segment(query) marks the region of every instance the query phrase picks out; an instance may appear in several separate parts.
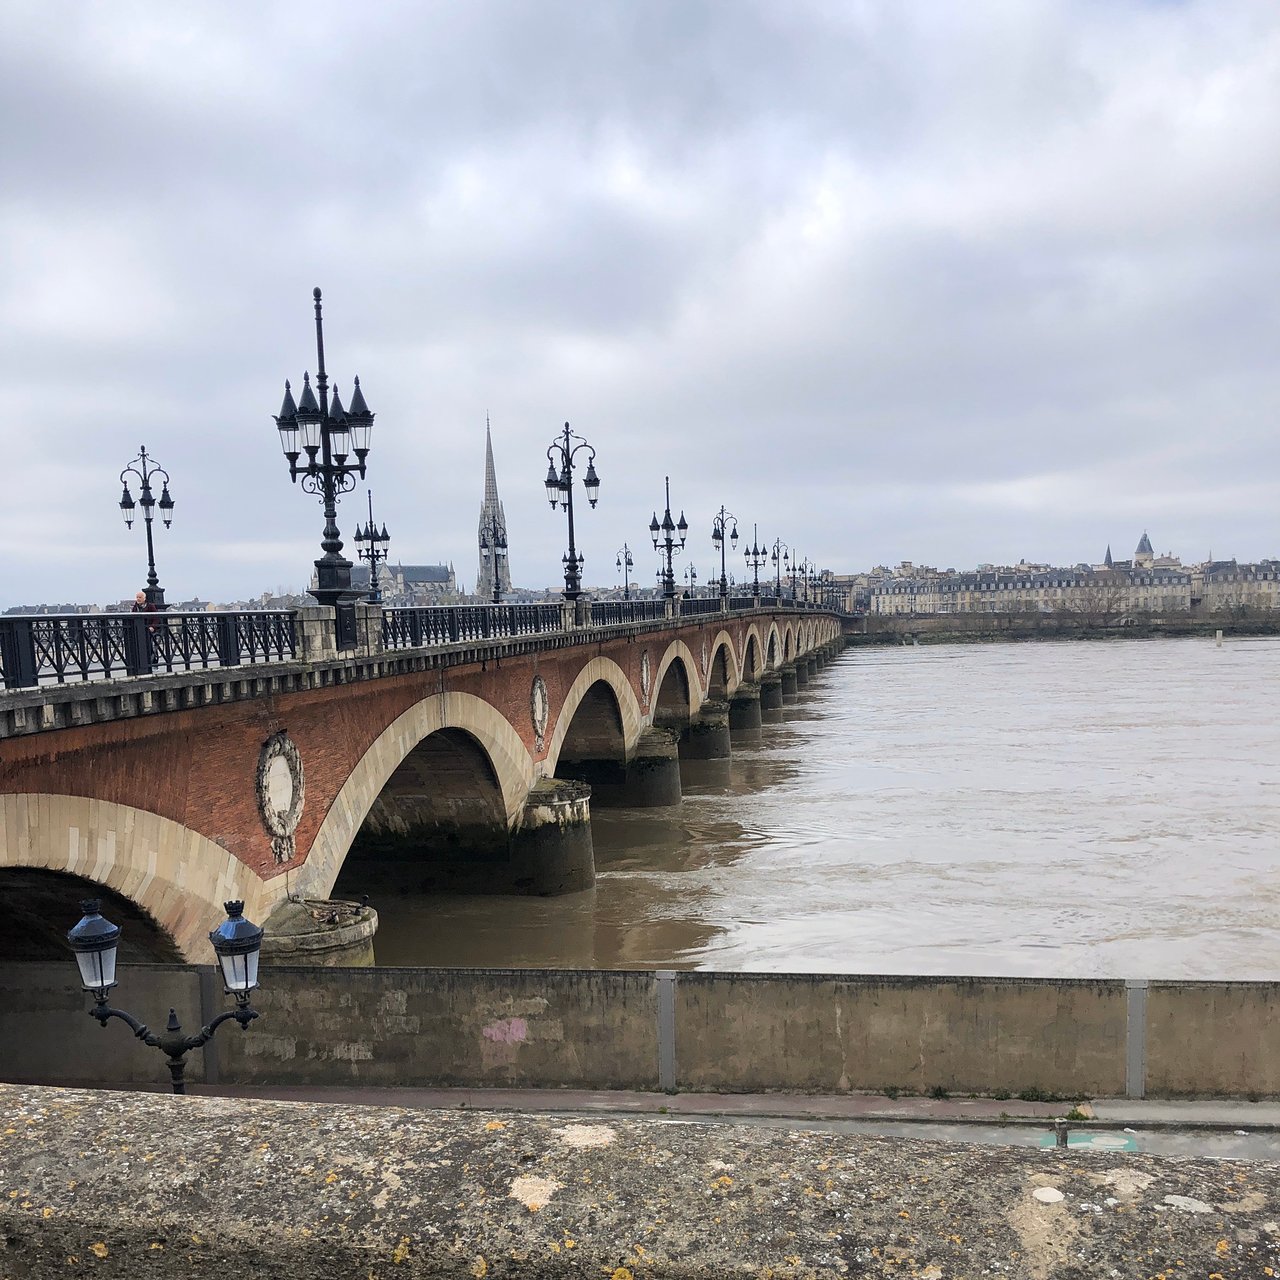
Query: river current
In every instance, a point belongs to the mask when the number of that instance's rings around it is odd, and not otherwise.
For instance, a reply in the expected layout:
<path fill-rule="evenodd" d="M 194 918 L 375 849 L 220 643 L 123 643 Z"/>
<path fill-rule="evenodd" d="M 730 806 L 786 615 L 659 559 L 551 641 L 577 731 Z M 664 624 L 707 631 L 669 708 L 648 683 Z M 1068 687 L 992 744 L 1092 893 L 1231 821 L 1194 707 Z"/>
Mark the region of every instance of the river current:
<path fill-rule="evenodd" d="M 786 972 L 1280 979 L 1280 640 L 1178 639 L 848 649 L 755 735 L 735 736 L 732 761 L 681 766 L 685 800 L 673 809 L 592 812 L 598 878 L 595 890 L 561 898 L 380 897 L 379 964 L 607 968 L 667 967 Z"/>

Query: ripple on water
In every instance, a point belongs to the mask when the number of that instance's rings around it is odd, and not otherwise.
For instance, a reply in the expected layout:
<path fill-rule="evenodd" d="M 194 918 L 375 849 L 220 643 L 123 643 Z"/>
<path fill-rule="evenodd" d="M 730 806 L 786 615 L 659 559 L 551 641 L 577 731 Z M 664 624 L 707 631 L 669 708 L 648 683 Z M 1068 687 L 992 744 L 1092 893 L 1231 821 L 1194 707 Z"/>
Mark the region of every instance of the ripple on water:
<path fill-rule="evenodd" d="M 568 899 L 440 898 L 380 903 L 379 959 L 399 963 L 640 966 L 687 965 L 745 970 L 1280 979 L 1280 778 L 1280 720 L 1267 693 L 1280 681 L 1280 640 L 1192 641 L 898 647 L 846 652 L 720 771 L 692 771 L 684 804 L 664 811 L 600 811 L 595 817 L 598 888 Z"/>

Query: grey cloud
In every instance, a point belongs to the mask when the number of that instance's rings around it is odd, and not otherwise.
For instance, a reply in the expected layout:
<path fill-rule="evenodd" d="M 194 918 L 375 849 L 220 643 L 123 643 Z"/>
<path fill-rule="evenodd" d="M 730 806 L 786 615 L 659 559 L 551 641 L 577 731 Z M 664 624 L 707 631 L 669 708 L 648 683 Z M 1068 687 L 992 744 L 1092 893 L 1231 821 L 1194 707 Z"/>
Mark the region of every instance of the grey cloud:
<path fill-rule="evenodd" d="M 471 577 L 486 413 L 490 412 L 518 582 L 555 584 L 564 528 L 540 495 L 546 444 L 566 417 L 599 447 L 603 500 L 580 527 L 590 581 L 613 581 L 614 550 L 628 540 L 647 579 L 653 568 L 645 527 L 667 472 L 699 539 L 718 503 L 838 569 L 902 557 L 957 566 L 1026 555 L 1071 562 L 1142 531 L 1182 554 L 1277 554 L 1276 338 L 1280 17 L 1262 0 L 949 6 L 666 3 L 640 5 L 294 6 L 10 4 L 0 19 L 0 109 L 13 124 L 0 152 L 0 228 L 8 260 L 0 290 L 0 354 L 11 491 L 0 517 L 7 566 L 0 606 L 44 597 L 119 598 L 138 577 L 139 537 L 117 528 L 115 475 L 144 439 L 173 471 L 178 521 L 161 543 L 161 575 L 174 593 L 229 597 L 303 580 L 318 550 L 319 509 L 288 483 L 270 420 L 285 379 L 313 366 L 309 289 L 325 287 L 329 365 L 345 395 L 358 372 L 378 418 L 369 482 L 404 560 L 451 559 Z M 690 557 L 705 573 L 712 549 L 691 544 Z"/>

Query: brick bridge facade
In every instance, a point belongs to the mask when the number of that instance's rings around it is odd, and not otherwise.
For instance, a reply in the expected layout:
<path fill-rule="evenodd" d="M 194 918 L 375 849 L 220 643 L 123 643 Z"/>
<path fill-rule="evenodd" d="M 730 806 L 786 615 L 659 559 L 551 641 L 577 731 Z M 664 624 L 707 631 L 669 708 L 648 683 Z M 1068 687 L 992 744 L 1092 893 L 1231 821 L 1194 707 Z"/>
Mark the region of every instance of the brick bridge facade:
<path fill-rule="evenodd" d="M 680 799 L 678 758 L 729 754 L 729 726 L 760 724 L 760 705 L 773 706 L 843 642 L 836 615 L 761 608 L 744 612 L 575 630 L 460 646 L 121 680 L 0 696 L 7 731 L 0 742 L 0 882 L 32 948 L 69 922 L 42 918 L 41 884 L 107 892 L 116 910 L 151 925 L 151 958 L 208 960 L 206 935 L 227 899 L 241 898 L 251 918 L 267 921 L 290 898 L 328 899 L 348 859 L 359 862 L 362 883 L 533 893 L 570 892 L 593 883 L 589 806 L 671 804 Z"/>

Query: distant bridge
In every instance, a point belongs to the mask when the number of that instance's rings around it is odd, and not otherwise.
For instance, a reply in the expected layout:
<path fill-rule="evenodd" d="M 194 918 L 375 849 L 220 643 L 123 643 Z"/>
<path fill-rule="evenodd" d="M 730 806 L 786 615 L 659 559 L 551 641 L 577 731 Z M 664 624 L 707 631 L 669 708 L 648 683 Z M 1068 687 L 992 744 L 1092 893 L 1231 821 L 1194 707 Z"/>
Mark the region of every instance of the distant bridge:
<path fill-rule="evenodd" d="M 479 891 L 562 893 L 594 882 L 589 805 L 668 805 L 680 799 L 678 758 L 728 756 L 730 725 L 748 728 L 842 644 L 839 615 L 787 601 L 732 600 L 658 601 L 404 609 L 357 605 L 347 616 L 341 652 L 334 609 L 312 608 L 288 612 L 36 617 L 0 619 L 0 884 L 7 884 L 21 954 L 33 954 L 68 921 L 47 918 L 75 876 L 85 891 L 104 889 L 115 910 L 143 926 L 130 932 L 150 958 L 207 960 L 206 933 L 227 899 L 242 898 L 251 917 L 265 921 L 288 895 L 326 898 L 350 856 L 372 880 Z"/>

